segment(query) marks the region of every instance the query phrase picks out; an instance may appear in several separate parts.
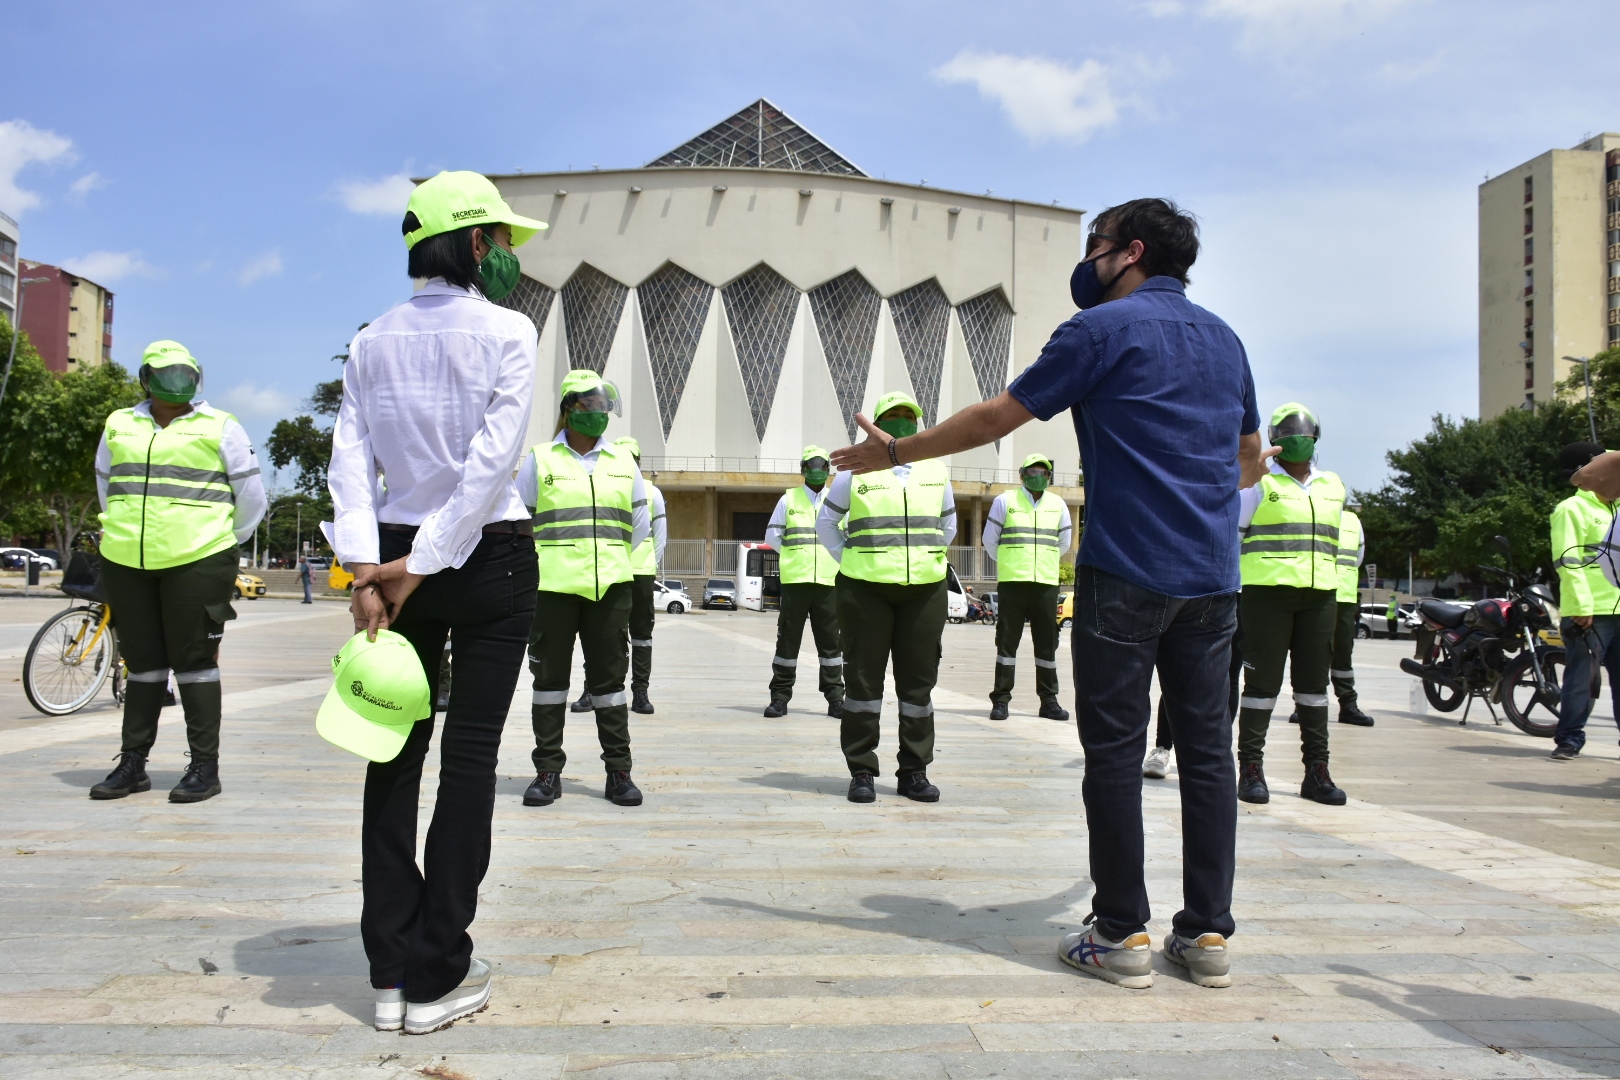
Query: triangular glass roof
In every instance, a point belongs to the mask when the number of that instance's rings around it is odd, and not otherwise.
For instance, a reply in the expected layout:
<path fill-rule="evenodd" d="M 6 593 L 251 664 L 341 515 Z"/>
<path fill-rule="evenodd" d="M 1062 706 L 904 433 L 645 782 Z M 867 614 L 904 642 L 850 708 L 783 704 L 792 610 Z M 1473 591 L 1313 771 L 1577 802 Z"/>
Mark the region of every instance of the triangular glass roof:
<path fill-rule="evenodd" d="M 677 148 L 649 163 L 647 167 L 695 167 L 772 168 L 817 173 L 859 176 L 867 175 L 766 99 L 762 98 Z"/>

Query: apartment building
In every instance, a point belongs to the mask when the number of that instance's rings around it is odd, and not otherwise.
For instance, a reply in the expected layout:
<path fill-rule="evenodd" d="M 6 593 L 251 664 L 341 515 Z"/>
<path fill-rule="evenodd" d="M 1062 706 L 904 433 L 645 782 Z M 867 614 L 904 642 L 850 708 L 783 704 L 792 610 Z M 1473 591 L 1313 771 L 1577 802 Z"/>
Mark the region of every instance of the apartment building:
<path fill-rule="evenodd" d="M 20 260 L 20 276 L 30 280 L 24 298 L 21 321 L 23 328 L 49 370 L 59 373 L 100 364 L 111 359 L 113 308 L 113 293 L 99 284 L 49 264 Z"/>

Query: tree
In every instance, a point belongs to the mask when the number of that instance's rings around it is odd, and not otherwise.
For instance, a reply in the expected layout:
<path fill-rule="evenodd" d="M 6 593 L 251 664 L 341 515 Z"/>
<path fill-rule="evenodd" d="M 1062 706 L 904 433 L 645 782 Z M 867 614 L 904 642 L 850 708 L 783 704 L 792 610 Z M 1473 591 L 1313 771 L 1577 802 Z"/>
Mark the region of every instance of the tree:
<path fill-rule="evenodd" d="M 312 497 L 324 497 L 327 492 L 327 471 L 332 451 L 332 426 L 320 427 L 312 415 L 304 414 L 291 419 L 278 420 L 265 444 L 273 465 L 279 470 L 295 464 L 299 471 L 293 485 L 301 492 Z M 304 402 L 305 409 L 319 416 L 336 417 L 342 398 L 342 379 L 317 384 L 311 397 Z"/>

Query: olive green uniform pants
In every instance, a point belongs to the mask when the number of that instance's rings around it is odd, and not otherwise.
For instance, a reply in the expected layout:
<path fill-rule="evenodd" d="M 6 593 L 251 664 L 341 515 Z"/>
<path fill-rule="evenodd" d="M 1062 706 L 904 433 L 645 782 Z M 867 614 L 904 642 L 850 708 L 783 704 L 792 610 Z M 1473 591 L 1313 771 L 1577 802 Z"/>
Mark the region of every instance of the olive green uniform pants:
<path fill-rule="evenodd" d="M 1005 704 L 1010 701 L 1015 681 L 1017 657 L 1025 623 L 1029 622 L 1035 657 L 1037 694 L 1042 704 L 1057 701 L 1060 693 L 1056 657 L 1058 634 L 1056 619 L 1058 586 L 1038 582 L 1011 581 L 997 583 L 996 667 L 990 699 L 993 704 Z"/>
<path fill-rule="evenodd" d="M 185 717 L 192 761 L 218 761 L 222 704 L 218 653 L 225 622 L 237 617 L 230 603 L 238 567 L 238 548 L 234 546 L 196 561 L 161 570 L 142 570 L 102 558 L 102 577 L 128 678 L 124 707 L 122 750 L 148 757 L 157 737 L 159 715 L 166 697 L 169 674 L 173 671 Z"/>
<path fill-rule="evenodd" d="M 937 681 L 943 629 L 947 615 L 947 586 L 944 578 L 934 583 L 911 585 L 876 583 L 839 574 L 836 586 L 837 613 L 844 660 L 846 691 L 841 723 L 841 742 L 850 772 L 880 773 L 878 748 L 885 670 L 892 656 L 894 682 L 899 704 L 897 775 L 924 770 L 933 760 L 935 729 L 931 693 Z"/>
<path fill-rule="evenodd" d="M 629 771 L 631 767 L 628 697 L 625 686 L 629 667 L 628 636 L 633 584 L 627 581 L 613 584 L 596 601 L 574 594 L 540 590 L 530 635 L 529 664 L 534 679 L 531 714 L 536 747 L 531 756 L 537 772 L 561 772 L 567 760 L 562 747 L 575 637 L 579 638 L 585 662 L 586 688 L 592 699 L 605 771 Z"/>
<path fill-rule="evenodd" d="M 1337 602 L 1330 675 L 1335 694 L 1341 707 L 1355 707 L 1358 698 L 1354 678 L 1353 652 L 1359 624 L 1359 602 Z"/>
<path fill-rule="evenodd" d="M 1334 590 L 1315 590 L 1285 586 L 1245 585 L 1240 595 L 1245 681 L 1239 709 L 1239 762 L 1263 763 L 1268 726 L 1280 691 L 1285 661 L 1289 667 L 1295 707 L 1299 716 L 1303 761 L 1308 765 L 1329 760 L 1327 690 L 1337 608 Z"/>
<path fill-rule="evenodd" d="M 792 696 L 805 621 L 810 622 L 818 659 L 820 691 L 829 702 L 843 701 L 845 694 L 844 677 L 835 586 L 808 582 L 781 585 L 776 646 L 769 689 L 771 701 L 788 702 Z"/>
<path fill-rule="evenodd" d="M 628 625 L 631 663 L 631 690 L 635 693 L 646 693 L 649 687 L 652 658 L 652 642 L 655 619 L 655 575 L 635 575 L 631 583 L 631 606 Z"/>

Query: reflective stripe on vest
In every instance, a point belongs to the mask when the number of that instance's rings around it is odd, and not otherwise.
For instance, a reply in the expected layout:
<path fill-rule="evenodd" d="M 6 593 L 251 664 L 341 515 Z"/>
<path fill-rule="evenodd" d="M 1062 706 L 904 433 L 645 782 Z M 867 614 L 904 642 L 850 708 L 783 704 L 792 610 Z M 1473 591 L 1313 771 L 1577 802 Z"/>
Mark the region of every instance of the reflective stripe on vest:
<path fill-rule="evenodd" d="M 815 522 L 820 508 L 803 485 L 786 489 L 781 550 L 779 554 L 780 581 L 784 584 L 834 584 L 839 567 L 828 551 L 817 540 Z"/>
<path fill-rule="evenodd" d="M 1352 511 L 1346 510 L 1342 513 L 1339 531 L 1339 548 L 1337 558 L 1339 574 L 1336 603 L 1354 603 L 1358 601 L 1360 576 L 1359 559 L 1362 531 L 1359 519 Z"/>
<path fill-rule="evenodd" d="M 1260 502 L 1249 526 L 1243 531 L 1241 543 L 1241 565 L 1243 585 L 1280 585 L 1301 588 L 1338 590 L 1339 527 L 1346 490 L 1334 473 L 1321 473 L 1306 489 L 1287 474 L 1268 473 L 1260 482 Z"/>
<path fill-rule="evenodd" d="M 106 421 L 105 435 L 111 455 L 107 488 L 107 509 L 100 516 L 103 532 L 101 552 L 118 564 L 148 569 L 163 569 L 191 562 L 237 545 L 233 530 L 234 496 L 222 457 L 221 444 L 229 414 L 209 409 L 187 413 L 161 429 L 153 418 L 126 408 L 113 413 Z"/>
<path fill-rule="evenodd" d="M 537 491 L 533 521 L 542 591 L 576 594 L 597 601 L 612 584 L 633 579 L 629 542 L 632 534 L 635 469 L 630 457 L 610 445 L 599 453 L 592 472 L 565 444 L 553 442 L 535 447 Z"/>
<path fill-rule="evenodd" d="M 840 570 L 849 577 L 882 583 L 921 584 L 937 582 L 946 576 L 946 554 L 943 524 L 948 513 L 944 507 L 944 493 L 949 477 L 945 466 L 935 459 L 914 462 L 904 483 L 888 469 L 852 477 L 847 538 Z"/>
<path fill-rule="evenodd" d="M 658 509 L 659 499 L 655 495 L 656 489 L 652 484 L 644 482 L 647 493 L 647 504 L 651 528 L 648 537 L 636 547 L 631 557 L 632 573 L 636 576 L 655 576 L 658 571 L 656 544 L 653 533 L 656 527 L 657 520 L 664 518 L 665 514 Z"/>
<path fill-rule="evenodd" d="M 1005 517 L 996 553 L 997 581 L 1025 581 L 1056 585 L 1059 580 L 1059 549 L 1063 504 L 1057 497 L 1044 493 L 1033 507 L 1020 488 L 1006 493 L 1003 502 Z"/>

